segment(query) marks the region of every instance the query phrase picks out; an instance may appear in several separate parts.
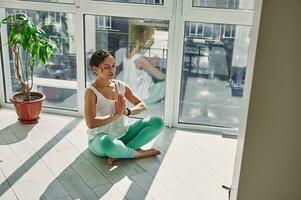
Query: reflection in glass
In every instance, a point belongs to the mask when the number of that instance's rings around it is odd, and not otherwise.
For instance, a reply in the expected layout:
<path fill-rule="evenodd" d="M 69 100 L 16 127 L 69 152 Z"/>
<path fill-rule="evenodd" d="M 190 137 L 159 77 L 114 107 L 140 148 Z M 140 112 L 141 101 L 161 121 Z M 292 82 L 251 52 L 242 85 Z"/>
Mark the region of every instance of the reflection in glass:
<path fill-rule="evenodd" d="M 158 5 L 162 5 L 164 4 L 164 0 L 93 0 L 96 1 L 103 1 L 114 2 L 129 3 L 147 4 Z"/>
<path fill-rule="evenodd" d="M 179 122 L 215 126 L 237 128 L 239 124 L 239 116 L 244 84 L 244 80 L 246 71 L 248 50 L 250 39 L 250 26 L 244 26 L 225 24 L 210 24 L 204 23 L 186 22 L 185 27 L 185 34 L 184 53 L 181 85 L 180 108 Z M 196 30 L 192 29 L 192 26 L 196 27 Z"/>
<path fill-rule="evenodd" d="M 165 76 L 167 60 L 168 26 L 168 22 L 160 20 L 139 19 L 104 16 L 93 16 L 87 15 L 85 18 L 85 26 L 86 36 L 85 40 L 86 46 L 86 79 L 88 84 L 92 82 L 95 78 L 90 67 L 88 65 L 91 54 L 97 49 L 106 49 L 115 53 L 116 63 L 116 73 L 115 78 L 126 82 L 139 97 L 147 103 L 149 114 L 153 116 L 163 116 L 164 110 L 165 84 Z"/>
<path fill-rule="evenodd" d="M 75 15 L 68 13 L 26 10 L 12 9 L 5 9 L 7 15 L 8 14 L 18 12 L 23 12 L 33 19 L 34 23 L 38 24 L 45 32 L 49 38 L 55 42 L 58 48 L 52 57 L 42 66 L 38 61 L 35 63 L 34 80 L 34 90 L 38 90 L 42 92 L 46 95 L 46 99 L 43 104 L 49 107 L 58 107 L 55 105 L 60 105 L 61 108 L 76 110 L 77 108 L 76 82 L 77 78 L 76 69 L 76 61 L 74 33 L 75 33 Z M 11 51 L 9 49 L 9 58 L 12 87 L 12 91 L 16 92 L 20 91 L 19 85 L 13 77 L 13 59 Z M 68 88 L 68 85 L 75 85 L 71 88 Z"/>
<path fill-rule="evenodd" d="M 233 9 L 246 9 L 250 10 L 254 9 L 254 0 L 193 0 L 193 7 L 203 7 L 214 8 Z"/>

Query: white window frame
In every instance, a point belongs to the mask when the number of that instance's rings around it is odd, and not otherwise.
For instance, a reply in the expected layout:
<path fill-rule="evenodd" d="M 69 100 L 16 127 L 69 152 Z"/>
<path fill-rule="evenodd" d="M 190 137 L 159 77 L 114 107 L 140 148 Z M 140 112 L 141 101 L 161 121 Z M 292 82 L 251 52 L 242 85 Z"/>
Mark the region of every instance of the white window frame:
<path fill-rule="evenodd" d="M 96 17 L 97 21 L 96 19 L 97 23 L 95 24 L 97 24 L 97 28 L 103 30 L 108 30 L 112 29 L 112 17 L 110 16 L 96 16 L 97 18 Z M 108 21 L 106 21 L 107 17 L 109 20 L 109 24 L 105 23 Z"/>
<path fill-rule="evenodd" d="M 213 39 L 213 35 L 214 31 L 213 29 L 212 34 L 210 37 L 206 36 L 205 35 L 205 27 L 209 25 L 208 24 L 202 23 L 192 22 L 188 22 L 189 24 L 189 36 L 192 37 L 198 37 L 206 39 Z M 195 29 L 194 34 L 191 30 L 192 28 L 192 24 L 195 25 Z M 211 28 L 214 29 L 214 25 L 211 25 L 210 23 Z M 200 34 L 199 32 L 199 28 L 203 28 L 200 30 L 202 30 Z"/>
<path fill-rule="evenodd" d="M 223 27 L 224 27 L 223 34 L 223 38 L 235 38 L 236 33 L 236 29 L 235 29 L 233 24 L 224 24 Z M 229 26 L 230 26 L 230 36 L 226 36 L 226 27 Z"/>
<path fill-rule="evenodd" d="M 204 24 L 200 23 L 193 22 L 189 22 L 189 33 L 188 33 L 190 37 L 203 37 L 204 33 Z M 201 33 L 199 33 L 199 28 L 203 28 L 202 29 Z M 194 33 L 192 30 L 193 26 L 194 28 Z"/>
<path fill-rule="evenodd" d="M 60 19 L 57 23 L 56 18 L 57 13 L 53 12 L 48 12 L 47 15 L 47 20 L 45 20 L 45 25 L 53 25 L 51 24 L 57 25 L 61 25 L 61 16 L 60 14 Z"/>

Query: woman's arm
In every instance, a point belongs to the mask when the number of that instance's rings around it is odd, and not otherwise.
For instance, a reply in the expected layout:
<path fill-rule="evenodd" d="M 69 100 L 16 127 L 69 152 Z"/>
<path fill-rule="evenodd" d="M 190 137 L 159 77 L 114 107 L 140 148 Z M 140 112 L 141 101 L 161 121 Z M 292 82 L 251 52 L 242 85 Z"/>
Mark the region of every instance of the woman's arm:
<path fill-rule="evenodd" d="M 116 106 L 116 112 L 113 114 L 96 118 L 96 100 L 97 102 L 96 96 L 92 90 L 88 89 L 87 91 L 86 89 L 84 100 L 85 104 L 84 109 L 86 124 L 90 129 L 106 125 L 119 118 L 123 113 L 125 109 L 125 105 L 121 105 L 122 103 L 122 101 L 120 101 L 120 97 L 118 97 L 118 101 L 119 100 Z"/>
<path fill-rule="evenodd" d="M 165 76 L 159 69 L 152 65 L 152 64 L 148 59 L 144 57 L 141 57 L 136 60 L 135 59 L 135 63 L 138 68 L 142 68 L 143 69 L 147 72 L 152 76 L 153 76 L 157 79 L 160 80 L 164 80 L 165 78 Z"/>
<path fill-rule="evenodd" d="M 130 108 L 131 112 L 131 115 L 136 115 L 147 110 L 147 108 L 144 102 L 134 93 L 133 92 L 127 84 L 123 83 L 125 86 L 125 96 L 129 102 L 133 104 L 134 106 Z M 125 108 L 124 115 L 128 115 L 128 112 Z"/>

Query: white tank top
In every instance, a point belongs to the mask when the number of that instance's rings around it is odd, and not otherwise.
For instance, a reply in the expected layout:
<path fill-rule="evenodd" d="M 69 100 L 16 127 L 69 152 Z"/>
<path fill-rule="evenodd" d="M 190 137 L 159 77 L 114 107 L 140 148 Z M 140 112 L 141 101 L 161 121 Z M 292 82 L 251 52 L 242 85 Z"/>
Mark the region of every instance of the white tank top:
<path fill-rule="evenodd" d="M 135 61 L 141 57 L 143 55 L 139 54 L 134 54 L 131 58 L 127 58 L 125 54 L 123 61 L 123 68 L 124 72 L 123 81 L 127 83 L 131 88 L 134 92 L 136 94 L 143 100 L 144 100 L 148 99 L 149 95 L 149 88 L 153 85 L 153 81 L 151 76 L 144 70 L 140 69 L 136 66 Z"/>
<path fill-rule="evenodd" d="M 113 139 L 122 137 L 128 130 L 128 123 L 127 119 L 128 118 L 123 115 L 122 116 L 110 123 L 103 126 L 97 127 L 92 129 L 88 129 L 87 134 L 90 136 L 95 136 L 98 134 L 102 133 L 107 134 L 111 138 Z M 91 85 L 95 82 L 92 82 L 87 88 L 87 89 L 91 89 L 95 94 L 97 98 L 96 107 L 96 116 L 104 116 L 109 115 L 115 113 L 115 109 L 114 100 L 109 99 L 105 97 L 93 86 Z M 114 80 L 115 85 L 118 94 L 124 94 L 125 92 L 125 88 L 124 83 L 120 81 Z"/>

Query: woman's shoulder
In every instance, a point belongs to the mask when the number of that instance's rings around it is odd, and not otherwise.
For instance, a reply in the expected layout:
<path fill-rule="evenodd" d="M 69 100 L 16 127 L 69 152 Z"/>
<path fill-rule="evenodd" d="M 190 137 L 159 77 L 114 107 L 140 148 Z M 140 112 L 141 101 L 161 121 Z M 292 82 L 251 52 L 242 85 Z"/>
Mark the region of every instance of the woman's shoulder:
<path fill-rule="evenodd" d="M 86 88 L 84 95 L 85 102 L 89 102 L 91 101 L 96 102 L 97 96 L 95 92 L 96 91 L 94 91 L 90 88 Z"/>
<path fill-rule="evenodd" d="M 98 90 L 95 83 L 95 80 L 93 81 L 88 84 L 86 89 L 85 90 L 85 96 L 87 95 L 93 97 L 93 98 L 97 98 L 97 97 L 101 96 L 101 94 Z"/>

